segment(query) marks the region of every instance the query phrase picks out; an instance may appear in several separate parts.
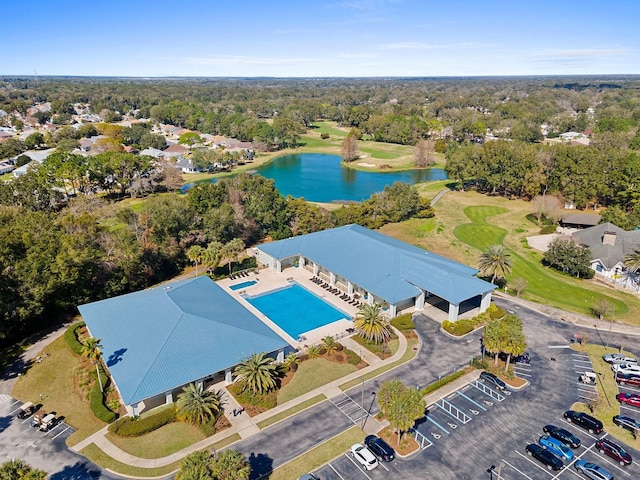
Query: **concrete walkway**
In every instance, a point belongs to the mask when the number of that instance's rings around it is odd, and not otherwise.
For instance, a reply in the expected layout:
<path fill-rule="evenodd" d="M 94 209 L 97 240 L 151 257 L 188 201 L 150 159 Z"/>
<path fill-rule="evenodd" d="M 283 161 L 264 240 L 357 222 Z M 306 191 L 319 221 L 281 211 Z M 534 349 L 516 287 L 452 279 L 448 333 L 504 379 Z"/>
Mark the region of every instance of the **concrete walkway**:
<path fill-rule="evenodd" d="M 260 432 L 259 423 L 299 405 L 321 394 L 328 399 L 342 393 L 340 386 L 375 370 L 384 365 L 400 360 L 407 350 L 408 344 L 406 337 L 394 328 L 399 340 L 399 346 L 395 354 L 386 359 L 382 360 L 351 339 L 345 338 L 341 340 L 344 346 L 359 353 L 362 348 L 362 356 L 370 365 L 329 383 L 253 417 L 245 413 L 233 417 L 232 410 L 240 407 L 231 394 L 225 389 L 223 398 L 225 402 L 225 415 L 232 425 L 223 431 L 190 446 L 171 455 L 156 459 L 144 459 L 128 454 L 111 443 L 106 437 L 107 429 L 106 427 L 86 438 L 70 448 L 78 452 L 93 443 L 110 457 L 124 464 L 142 468 L 151 468 L 162 467 L 180 460 L 192 452 L 210 447 L 214 444 L 237 434 L 243 439 Z M 365 432 L 375 433 L 385 425 L 370 416 L 366 421 Z"/>

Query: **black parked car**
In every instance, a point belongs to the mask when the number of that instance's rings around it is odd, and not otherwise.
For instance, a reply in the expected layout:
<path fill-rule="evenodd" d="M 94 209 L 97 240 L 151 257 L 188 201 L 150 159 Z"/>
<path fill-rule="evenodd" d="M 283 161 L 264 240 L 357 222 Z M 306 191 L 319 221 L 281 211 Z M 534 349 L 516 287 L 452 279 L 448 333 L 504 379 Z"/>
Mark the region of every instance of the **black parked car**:
<path fill-rule="evenodd" d="M 563 468 L 563 462 L 549 451 L 537 444 L 529 444 L 526 448 L 527 454 L 535 458 L 541 462 L 546 465 L 549 470 L 559 470 Z"/>
<path fill-rule="evenodd" d="M 569 410 L 564 413 L 564 417 L 568 422 L 573 423 L 579 426 L 593 434 L 597 434 L 601 433 L 603 429 L 603 425 L 601 421 L 585 413 Z"/>
<path fill-rule="evenodd" d="M 614 424 L 622 428 L 630 431 L 636 433 L 640 432 L 640 422 L 631 417 L 621 415 L 617 415 L 612 418 Z"/>
<path fill-rule="evenodd" d="M 480 380 L 491 384 L 496 388 L 500 390 L 505 390 L 507 387 L 504 381 L 495 375 L 489 372 L 483 371 L 480 375 Z"/>
<path fill-rule="evenodd" d="M 566 445 L 572 448 L 579 448 L 581 443 L 579 439 L 574 435 L 568 431 L 564 429 L 557 427 L 553 425 L 546 425 L 543 427 L 543 431 L 550 436 L 560 441 Z"/>
<path fill-rule="evenodd" d="M 370 435 L 365 438 L 364 442 L 367 447 L 377 456 L 382 460 L 386 462 L 392 461 L 395 457 L 395 452 L 393 448 L 387 444 L 384 440 L 380 438 L 375 435 Z"/>

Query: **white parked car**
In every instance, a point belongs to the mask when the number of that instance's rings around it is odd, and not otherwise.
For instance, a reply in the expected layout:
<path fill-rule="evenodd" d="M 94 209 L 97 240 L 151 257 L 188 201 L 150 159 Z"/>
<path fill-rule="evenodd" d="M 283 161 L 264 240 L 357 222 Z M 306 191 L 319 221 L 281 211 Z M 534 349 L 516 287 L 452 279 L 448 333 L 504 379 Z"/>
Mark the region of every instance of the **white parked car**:
<path fill-rule="evenodd" d="M 640 365 L 628 363 L 621 363 L 619 364 L 613 364 L 611 367 L 614 372 L 625 373 L 636 373 L 640 374 Z"/>
<path fill-rule="evenodd" d="M 351 448 L 351 452 L 357 461 L 367 470 L 371 470 L 375 469 L 378 465 L 378 460 L 370 450 L 365 446 L 361 444 L 354 444 Z"/>
<path fill-rule="evenodd" d="M 610 364 L 619 364 L 623 363 L 630 364 L 636 364 L 638 363 L 637 359 L 633 357 L 629 357 L 619 353 L 609 353 L 611 354 L 606 354 L 602 357 L 604 361 Z"/>

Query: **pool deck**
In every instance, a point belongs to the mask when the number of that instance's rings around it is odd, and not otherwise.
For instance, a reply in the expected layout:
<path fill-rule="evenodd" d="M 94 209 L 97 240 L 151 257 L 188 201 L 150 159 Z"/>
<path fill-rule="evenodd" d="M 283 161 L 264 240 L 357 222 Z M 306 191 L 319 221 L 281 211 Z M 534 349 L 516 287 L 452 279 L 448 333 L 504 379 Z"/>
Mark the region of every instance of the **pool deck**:
<path fill-rule="evenodd" d="M 295 268 L 291 267 L 280 273 L 267 269 L 262 269 L 254 273 L 233 280 L 229 278 L 223 279 L 217 282 L 222 288 L 283 338 L 295 348 L 305 348 L 306 346 L 319 343 L 325 336 L 332 336 L 340 338 L 347 335 L 347 328 L 352 328 L 353 324 L 350 318 L 354 317 L 358 311 L 357 307 L 328 292 L 318 285 L 310 281 L 313 275 L 312 273 L 303 268 Z M 304 333 L 301 340 L 292 337 L 252 305 L 243 298 L 243 294 L 253 296 L 289 286 L 290 281 L 294 281 L 339 310 L 345 313 L 349 319 L 339 320 Z M 231 290 L 229 286 L 249 280 L 258 280 L 256 284 L 243 289 Z"/>

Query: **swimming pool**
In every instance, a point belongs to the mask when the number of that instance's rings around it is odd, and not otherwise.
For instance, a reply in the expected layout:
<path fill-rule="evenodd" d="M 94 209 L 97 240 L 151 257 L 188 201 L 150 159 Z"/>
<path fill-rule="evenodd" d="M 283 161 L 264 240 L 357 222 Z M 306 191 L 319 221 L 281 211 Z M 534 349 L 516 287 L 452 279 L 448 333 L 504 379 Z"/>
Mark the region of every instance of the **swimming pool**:
<path fill-rule="evenodd" d="M 292 282 L 291 286 L 251 297 L 245 295 L 245 299 L 293 338 L 297 339 L 301 334 L 322 326 L 329 324 L 341 319 L 348 319 L 349 315 L 335 308 L 324 301 L 298 284 Z"/>
<path fill-rule="evenodd" d="M 256 284 L 258 282 L 255 280 L 250 280 L 240 283 L 231 285 L 228 287 L 232 290 L 237 290 L 251 286 Z"/>

